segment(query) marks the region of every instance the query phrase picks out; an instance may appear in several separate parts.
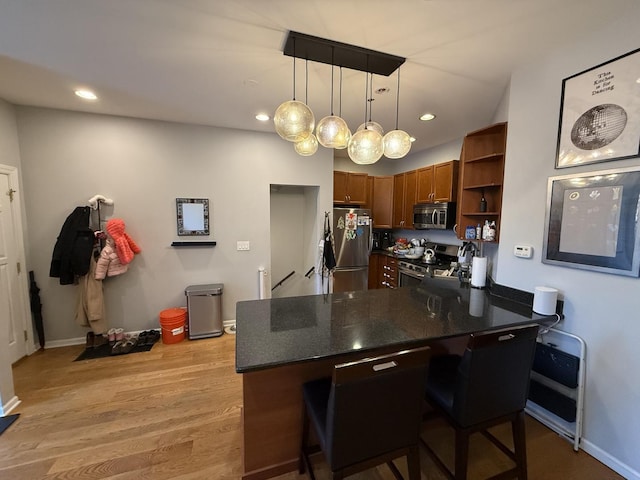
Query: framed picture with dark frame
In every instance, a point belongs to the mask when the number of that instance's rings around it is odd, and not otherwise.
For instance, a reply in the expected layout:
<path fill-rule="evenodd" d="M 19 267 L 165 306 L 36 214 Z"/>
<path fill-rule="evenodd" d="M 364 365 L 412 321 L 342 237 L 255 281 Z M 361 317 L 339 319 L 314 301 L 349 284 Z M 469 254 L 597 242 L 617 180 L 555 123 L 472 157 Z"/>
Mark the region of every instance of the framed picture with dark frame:
<path fill-rule="evenodd" d="M 547 206 L 542 259 L 543 263 L 626 276 L 640 277 L 640 167 L 631 167 L 571 175 L 552 177 L 548 180 Z"/>
<path fill-rule="evenodd" d="M 209 235 L 209 199 L 203 198 L 176 198 L 177 234 L 180 236 L 205 236 Z"/>
<path fill-rule="evenodd" d="M 563 80 L 556 159 L 556 169 L 633 157 L 640 155 L 640 64 L 640 48 L 574 75 Z"/>

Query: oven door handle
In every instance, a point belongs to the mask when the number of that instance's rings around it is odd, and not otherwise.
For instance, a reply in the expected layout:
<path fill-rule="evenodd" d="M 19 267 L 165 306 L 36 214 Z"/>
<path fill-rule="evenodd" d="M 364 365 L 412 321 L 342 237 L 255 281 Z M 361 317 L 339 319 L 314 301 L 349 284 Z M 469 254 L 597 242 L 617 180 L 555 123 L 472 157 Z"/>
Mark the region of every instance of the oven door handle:
<path fill-rule="evenodd" d="M 417 272 L 413 270 L 400 267 L 398 270 L 399 274 L 402 274 L 411 277 L 421 279 L 423 279 L 425 275 L 424 273 Z"/>

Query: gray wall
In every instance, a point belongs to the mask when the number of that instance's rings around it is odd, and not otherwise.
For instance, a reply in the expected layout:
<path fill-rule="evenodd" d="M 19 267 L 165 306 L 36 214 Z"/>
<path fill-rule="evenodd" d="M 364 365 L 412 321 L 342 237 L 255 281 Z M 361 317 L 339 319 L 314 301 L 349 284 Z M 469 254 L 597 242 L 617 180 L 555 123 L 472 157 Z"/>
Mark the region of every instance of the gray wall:
<path fill-rule="evenodd" d="M 35 108 L 18 107 L 18 122 L 29 236 L 29 263 L 39 281 L 48 343 L 83 337 L 87 330 L 74 324 L 75 286 L 60 286 L 57 279 L 48 277 L 53 246 L 66 216 L 78 205 L 85 205 L 91 196 L 101 194 L 113 199 L 116 205 L 103 209 L 108 216 L 125 220 L 129 234 L 142 249 L 124 275 L 105 279 L 104 288 L 109 324 L 134 331 L 158 326 L 158 313 L 168 307 L 185 305 L 184 288 L 190 284 L 224 283 L 223 319 L 235 319 L 235 302 L 258 297 L 258 267 L 270 268 L 270 184 L 319 186 L 317 224 L 309 238 L 319 238 L 324 212 L 332 206 L 332 158 L 329 150 L 323 149 L 312 157 L 301 157 L 294 152 L 292 145 L 275 135 Z M 178 237 L 176 233 L 175 197 L 210 198 L 212 239 L 218 242 L 214 248 L 172 248 L 171 241 L 199 239 L 192 237 Z M 236 252 L 237 240 L 251 241 L 251 251 Z"/>
<path fill-rule="evenodd" d="M 548 285 L 559 289 L 565 301 L 565 316 L 561 328 L 582 337 L 587 343 L 587 357 L 584 438 L 585 449 L 608 464 L 618 464 L 621 473 L 627 478 L 640 478 L 640 415 L 636 412 L 640 401 L 640 368 L 639 279 L 542 264 L 541 258 L 548 177 L 628 166 L 640 166 L 638 158 L 559 170 L 554 167 L 562 79 L 633 50 L 640 45 L 640 9 L 636 8 L 617 23 L 605 26 L 599 31 L 592 31 L 572 45 L 549 52 L 548 57 L 514 73 L 511 81 L 508 140 L 502 226 L 499 249 L 497 282 L 531 292 L 538 285 Z M 512 256 L 514 245 L 520 243 L 533 245 L 534 257 L 529 261 Z"/>

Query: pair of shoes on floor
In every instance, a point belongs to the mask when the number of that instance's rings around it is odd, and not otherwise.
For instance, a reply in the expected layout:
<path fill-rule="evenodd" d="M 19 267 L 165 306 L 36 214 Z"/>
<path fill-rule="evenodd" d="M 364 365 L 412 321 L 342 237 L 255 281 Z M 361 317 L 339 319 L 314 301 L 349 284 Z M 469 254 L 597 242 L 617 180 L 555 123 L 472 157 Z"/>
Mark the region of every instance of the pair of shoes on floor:
<path fill-rule="evenodd" d="M 150 330 L 148 331 L 144 331 L 139 334 L 138 339 L 138 345 L 143 345 L 150 346 L 155 344 L 160 338 L 160 333 L 156 330 Z"/>
<path fill-rule="evenodd" d="M 108 342 L 108 338 L 101 334 L 95 334 L 92 330 L 86 334 L 86 348 L 96 348 L 102 346 Z"/>
<path fill-rule="evenodd" d="M 110 328 L 107 333 L 108 337 L 108 341 L 112 344 L 119 342 L 124 340 L 124 332 L 123 328 Z"/>
<path fill-rule="evenodd" d="M 121 339 L 123 340 L 118 341 L 112 346 L 110 354 L 113 355 L 117 355 L 130 353 L 135 347 L 138 343 L 138 336 L 131 336 Z"/>

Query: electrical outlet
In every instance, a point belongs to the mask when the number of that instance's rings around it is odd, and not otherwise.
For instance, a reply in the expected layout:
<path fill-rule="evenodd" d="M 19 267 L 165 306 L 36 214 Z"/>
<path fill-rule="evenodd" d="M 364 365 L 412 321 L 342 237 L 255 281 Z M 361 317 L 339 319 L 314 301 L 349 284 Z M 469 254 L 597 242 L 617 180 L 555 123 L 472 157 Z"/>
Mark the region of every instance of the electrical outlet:
<path fill-rule="evenodd" d="M 250 249 L 250 242 L 248 241 L 237 241 L 237 251 L 249 251 Z"/>
<path fill-rule="evenodd" d="M 514 247 L 514 254 L 516 257 L 525 258 L 531 258 L 533 254 L 533 247 L 525 245 L 517 245 L 515 246 Z"/>

